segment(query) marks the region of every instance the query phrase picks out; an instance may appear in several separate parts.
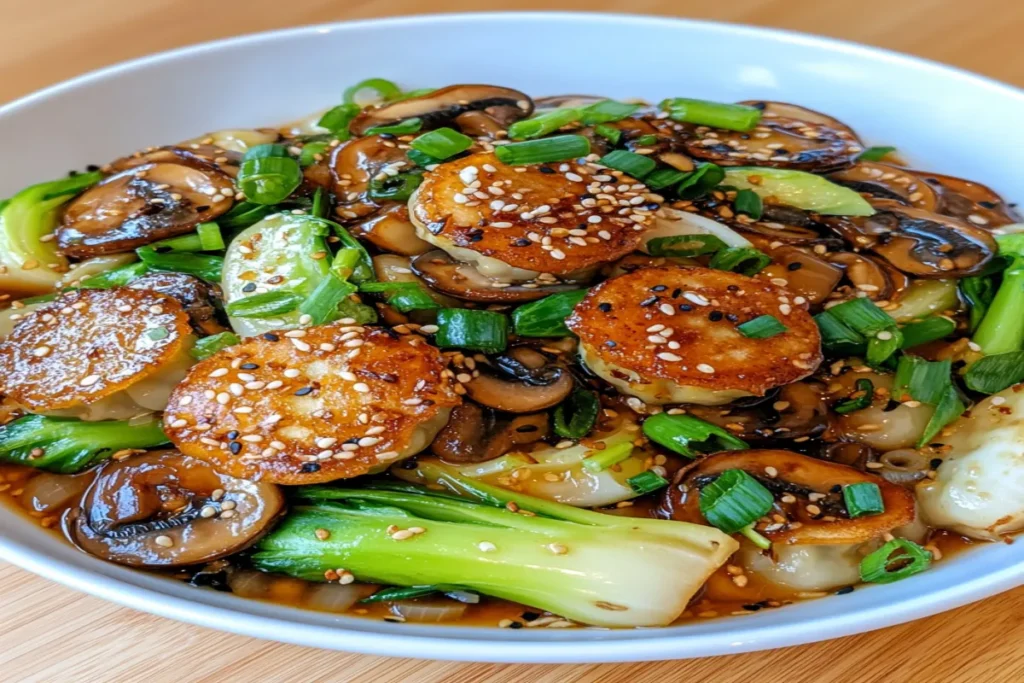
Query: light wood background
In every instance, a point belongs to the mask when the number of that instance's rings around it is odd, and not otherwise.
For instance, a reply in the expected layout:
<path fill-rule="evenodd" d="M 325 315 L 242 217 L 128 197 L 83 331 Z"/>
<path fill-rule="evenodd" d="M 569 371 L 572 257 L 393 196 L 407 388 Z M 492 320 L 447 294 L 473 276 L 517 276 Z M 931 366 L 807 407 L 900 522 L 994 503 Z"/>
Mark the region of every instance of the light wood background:
<path fill-rule="evenodd" d="M 908 681 L 979 683 L 1024 680 L 1024 588 L 939 616 L 864 635 L 784 650 L 691 661 L 642 664 L 573 666 L 472 665 L 332 653 L 253 640 L 169 621 L 100 602 L 0 563 L 0 681 L 218 681 L 406 681 L 567 683 L 581 681 L 757 681 L 761 683 Z M 626 4 L 602 0 L 475 2 L 451 0 L 442 3 L 405 0 L 0 0 L 0 103 L 77 74 L 124 59 L 200 41 L 291 25 L 420 12 L 519 9 L 615 10 L 714 19 L 780 27 L 835 36 L 925 56 L 1024 86 L 1024 59 L 1020 51 L 1020 36 L 1024 31 L 1024 3 L 1014 0 L 632 0 Z"/>

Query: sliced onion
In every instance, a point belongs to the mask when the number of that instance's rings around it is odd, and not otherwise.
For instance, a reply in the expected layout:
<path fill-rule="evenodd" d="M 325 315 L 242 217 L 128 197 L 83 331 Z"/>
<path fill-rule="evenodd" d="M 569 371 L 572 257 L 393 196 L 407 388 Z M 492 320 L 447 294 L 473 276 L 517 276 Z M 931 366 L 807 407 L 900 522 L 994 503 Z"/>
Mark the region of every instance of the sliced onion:
<path fill-rule="evenodd" d="M 655 238 L 688 235 L 712 235 L 717 237 L 730 247 L 749 247 L 753 244 L 744 237 L 726 226 L 711 219 L 692 213 L 663 208 L 662 212 L 665 216 L 657 219 L 653 228 L 644 235 L 644 245 L 640 248 L 646 252 L 646 243 Z"/>
<path fill-rule="evenodd" d="M 271 585 L 277 577 L 255 570 L 234 570 L 229 572 L 227 582 L 233 593 L 243 598 L 268 599 L 271 595 Z"/>
<path fill-rule="evenodd" d="M 328 612 L 341 613 L 346 611 L 362 599 L 368 597 L 378 588 L 374 585 L 354 583 L 345 585 L 334 583 L 325 583 L 323 584 L 314 584 L 307 590 L 303 604 L 306 608 Z"/>
<path fill-rule="evenodd" d="M 422 623 L 438 623 L 458 620 L 462 617 L 468 608 L 468 604 L 446 599 L 423 599 L 421 600 L 409 600 L 395 602 L 391 607 L 393 612 L 411 622 Z"/>
<path fill-rule="evenodd" d="M 35 512 L 48 513 L 62 508 L 81 497 L 93 478 L 91 473 L 87 473 L 75 475 L 65 475 L 42 472 L 28 480 L 24 486 L 21 501 L 22 507 Z"/>

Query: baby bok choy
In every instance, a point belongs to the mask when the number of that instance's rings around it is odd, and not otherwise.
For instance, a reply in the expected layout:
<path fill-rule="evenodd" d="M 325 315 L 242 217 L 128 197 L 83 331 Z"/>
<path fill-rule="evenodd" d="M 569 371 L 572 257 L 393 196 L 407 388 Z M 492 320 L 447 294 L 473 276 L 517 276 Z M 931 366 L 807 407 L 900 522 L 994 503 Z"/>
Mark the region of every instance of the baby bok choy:
<path fill-rule="evenodd" d="M 275 531 L 261 541 L 252 560 L 259 569 L 322 582 L 325 572 L 343 567 L 361 581 L 401 586 L 446 585 L 527 604 L 585 624 L 614 627 L 667 625 L 680 616 L 693 595 L 739 546 L 732 538 L 711 527 L 664 520 L 629 518 L 592 512 L 490 486 L 455 473 L 443 473 L 440 480 L 462 496 L 438 493 L 411 485 L 385 484 L 363 489 L 320 487 L 300 491 L 311 504 L 297 507 Z"/>

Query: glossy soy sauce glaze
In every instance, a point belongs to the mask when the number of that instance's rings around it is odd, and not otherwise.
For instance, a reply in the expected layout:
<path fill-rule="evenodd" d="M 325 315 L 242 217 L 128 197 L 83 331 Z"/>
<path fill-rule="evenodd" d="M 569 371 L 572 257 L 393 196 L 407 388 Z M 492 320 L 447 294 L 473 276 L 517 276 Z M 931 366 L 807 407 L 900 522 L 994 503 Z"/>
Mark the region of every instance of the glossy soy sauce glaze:
<path fill-rule="evenodd" d="M 909 168 L 893 152 L 866 148 L 853 129 L 828 115 L 781 102 L 712 103 L 673 98 L 653 107 L 586 97 L 540 98 L 497 86 L 465 85 L 407 94 L 380 80 L 361 84 L 326 115 L 278 129 L 225 131 L 116 160 L 99 171 L 15 196 L 7 206 L 57 201 L 52 224 L 22 226 L 43 236 L 31 258 L 50 264 L 44 278 L 6 269 L 1 282 L 14 298 L 72 287 L 52 301 L 15 301 L 3 316 L 0 347 L 7 424 L 0 432 L 0 497 L 86 552 L 195 586 L 296 607 L 391 621 L 529 628 L 652 626 L 751 613 L 905 577 L 981 541 L 1012 540 L 1024 512 L 1014 507 L 1014 479 L 987 476 L 1007 457 L 1002 444 L 1018 431 L 1017 339 L 995 292 L 1017 276 L 1016 208 L 979 183 Z M 365 602 L 383 590 L 436 583 L 426 595 Z M 968 512 L 955 501 L 981 487 L 992 504 Z M 354 103 L 366 90 L 377 91 L 377 104 Z M 1000 371 L 971 374 L 995 359 Z"/>

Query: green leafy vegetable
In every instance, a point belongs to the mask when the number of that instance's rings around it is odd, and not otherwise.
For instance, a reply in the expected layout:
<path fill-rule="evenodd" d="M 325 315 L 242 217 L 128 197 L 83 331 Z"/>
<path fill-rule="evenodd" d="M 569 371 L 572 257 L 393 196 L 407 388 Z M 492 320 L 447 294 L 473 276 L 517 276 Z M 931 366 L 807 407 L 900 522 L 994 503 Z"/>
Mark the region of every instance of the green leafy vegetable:
<path fill-rule="evenodd" d="M 582 389 L 576 389 L 565 401 L 556 407 L 553 418 L 553 428 L 556 434 L 563 437 L 573 439 L 580 439 L 587 435 L 596 424 L 600 408 L 600 402 L 596 392 Z"/>
<path fill-rule="evenodd" d="M 643 433 L 653 441 L 683 456 L 694 458 L 703 453 L 710 453 L 725 450 L 740 450 L 749 448 L 748 444 L 720 427 L 686 414 L 672 415 L 664 412 L 647 418 L 643 424 Z"/>

